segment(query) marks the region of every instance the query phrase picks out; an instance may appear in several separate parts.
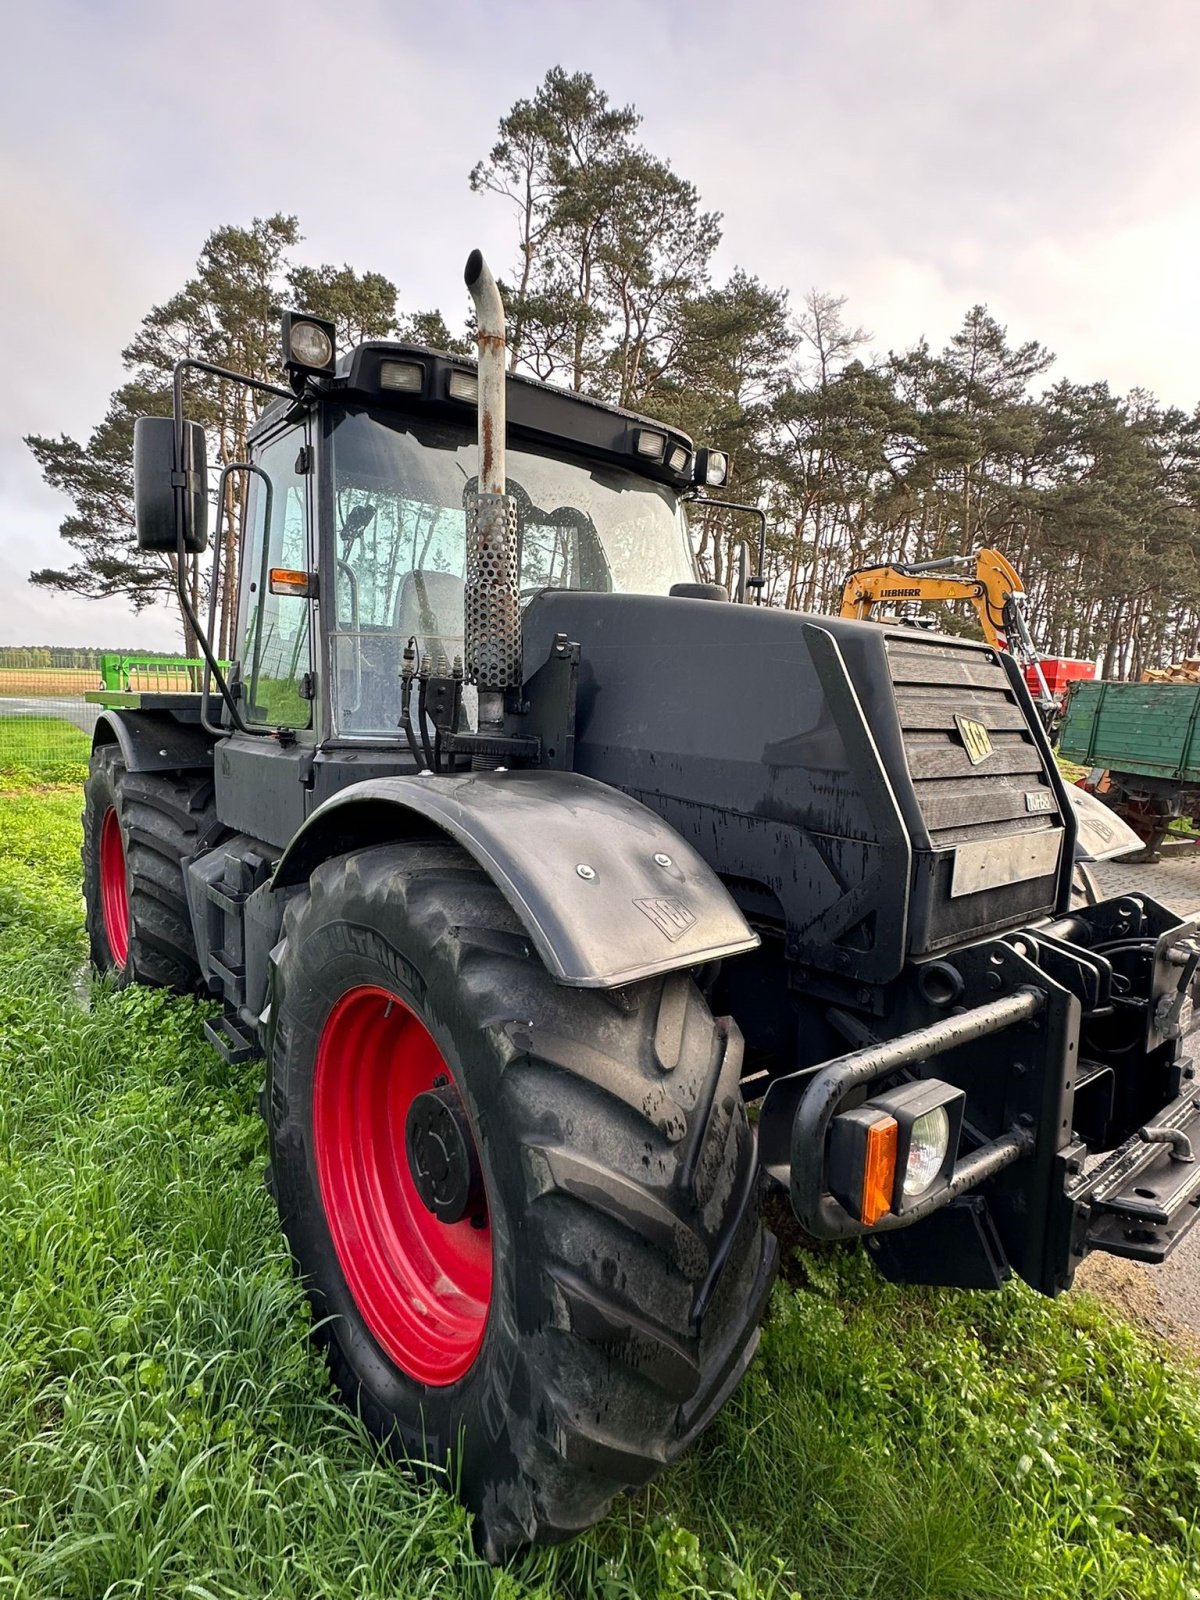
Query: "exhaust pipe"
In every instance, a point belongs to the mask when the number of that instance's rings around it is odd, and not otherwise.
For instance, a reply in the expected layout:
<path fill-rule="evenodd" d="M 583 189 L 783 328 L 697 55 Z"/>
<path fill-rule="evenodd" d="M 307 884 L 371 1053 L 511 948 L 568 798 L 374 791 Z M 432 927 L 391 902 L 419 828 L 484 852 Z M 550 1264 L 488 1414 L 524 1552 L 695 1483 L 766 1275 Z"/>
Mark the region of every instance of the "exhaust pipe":
<path fill-rule="evenodd" d="M 518 585 L 516 506 L 506 493 L 505 470 L 506 410 L 505 318 L 501 298 L 493 276 L 478 249 L 467 260 L 464 277 L 474 303 L 477 323 L 479 468 L 476 497 L 468 507 L 465 582 L 465 679 L 478 687 L 478 732 L 484 736 L 504 733 L 504 690 L 520 687 L 522 671 L 521 627 Z"/>

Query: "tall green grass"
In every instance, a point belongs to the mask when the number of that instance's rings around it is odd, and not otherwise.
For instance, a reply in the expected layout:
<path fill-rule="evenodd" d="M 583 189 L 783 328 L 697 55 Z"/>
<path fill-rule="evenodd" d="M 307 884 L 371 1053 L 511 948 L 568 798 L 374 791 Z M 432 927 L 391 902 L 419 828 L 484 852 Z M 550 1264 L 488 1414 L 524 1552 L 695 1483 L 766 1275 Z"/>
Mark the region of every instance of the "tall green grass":
<path fill-rule="evenodd" d="M 0 716 L 0 791 L 20 790 L 31 787 L 65 784 L 80 785 L 86 776 L 91 744 L 90 736 L 62 718 L 50 716 Z"/>
<path fill-rule="evenodd" d="M 0 799 L 0 1595 L 27 1600 L 387 1597 L 646 1597 L 877 1597 L 1186 1597 L 1200 1594 L 1200 1399 L 1193 1379 L 1091 1301 L 1043 1302 L 1017 1285 L 996 1296 L 894 1290 L 854 1250 L 806 1257 L 775 1295 L 759 1360 L 704 1442 L 649 1493 L 625 1502 L 588 1538 L 494 1572 L 473 1556 L 466 1517 L 449 1496 L 380 1458 L 354 1418 L 333 1402 L 262 1183 L 265 1141 L 253 1107 L 261 1065 L 228 1069 L 200 1041 L 200 1008 L 150 991 L 117 991 L 82 977 L 76 794 Z"/>

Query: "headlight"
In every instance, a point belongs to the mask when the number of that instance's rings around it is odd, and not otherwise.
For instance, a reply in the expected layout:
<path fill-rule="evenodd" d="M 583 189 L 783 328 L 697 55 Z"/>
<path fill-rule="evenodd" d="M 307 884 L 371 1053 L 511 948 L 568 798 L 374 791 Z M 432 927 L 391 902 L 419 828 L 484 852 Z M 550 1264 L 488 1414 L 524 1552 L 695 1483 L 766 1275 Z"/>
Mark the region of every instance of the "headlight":
<path fill-rule="evenodd" d="M 939 1176 L 946 1158 L 950 1136 L 950 1119 L 944 1106 L 938 1106 L 916 1118 L 912 1125 L 906 1165 L 902 1185 L 902 1192 L 906 1198 L 913 1199 L 925 1193 Z"/>
<path fill-rule="evenodd" d="M 828 1162 L 829 1187 L 844 1207 L 869 1227 L 875 1226 L 889 1210 L 900 1216 L 949 1183 L 953 1173 L 965 1106 L 964 1091 L 938 1079 L 923 1079 L 871 1097 L 862 1106 L 837 1114 L 831 1123 Z"/>

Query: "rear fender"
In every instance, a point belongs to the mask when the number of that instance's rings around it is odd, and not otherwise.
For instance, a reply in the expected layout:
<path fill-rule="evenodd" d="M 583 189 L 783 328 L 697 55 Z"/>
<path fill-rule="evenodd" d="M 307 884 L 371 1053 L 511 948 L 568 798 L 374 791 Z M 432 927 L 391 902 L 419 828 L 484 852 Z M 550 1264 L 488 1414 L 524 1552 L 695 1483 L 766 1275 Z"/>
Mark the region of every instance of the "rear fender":
<path fill-rule="evenodd" d="M 213 766 L 213 738 L 198 726 L 182 724 L 169 714 L 159 715 L 144 712 L 105 710 L 99 714 L 93 733 L 93 751 L 107 744 L 118 744 L 125 768 L 130 772 L 144 772 L 199 769 Z"/>
<path fill-rule="evenodd" d="M 754 949 L 759 943 L 721 881 L 703 859 L 655 813 L 614 788 L 572 772 L 536 770 L 372 779 L 350 786 L 323 804 L 297 833 L 278 864 L 271 886 L 282 889 L 304 883 L 322 860 L 373 844 L 443 835 L 462 846 L 488 874 L 511 905 L 552 977 L 566 986 L 610 988 Z"/>

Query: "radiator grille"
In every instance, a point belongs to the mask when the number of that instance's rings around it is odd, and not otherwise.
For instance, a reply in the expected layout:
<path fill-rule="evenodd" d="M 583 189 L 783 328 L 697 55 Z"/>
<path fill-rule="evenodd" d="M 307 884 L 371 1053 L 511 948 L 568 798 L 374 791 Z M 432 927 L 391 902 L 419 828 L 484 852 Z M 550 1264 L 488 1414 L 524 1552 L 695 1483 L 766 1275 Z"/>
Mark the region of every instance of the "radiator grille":
<path fill-rule="evenodd" d="M 1042 830 L 1060 826 L 1058 809 L 1044 763 L 1001 663 L 983 653 L 938 639 L 888 639 L 887 652 L 906 758 L 919 805 L 934 846 L 947 845 L 999 833 Z M 958 714 L 986 727 L 993 752 L 977 765 L 972 763 L 955 719 Z"/>

